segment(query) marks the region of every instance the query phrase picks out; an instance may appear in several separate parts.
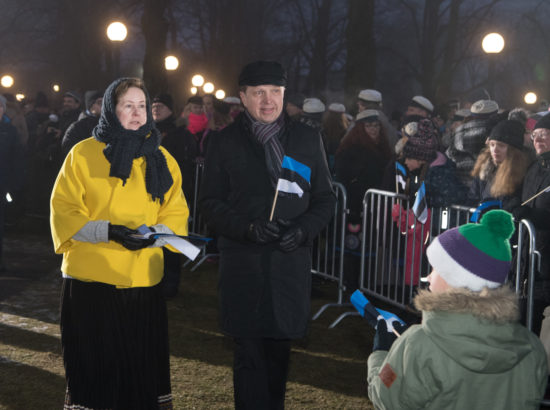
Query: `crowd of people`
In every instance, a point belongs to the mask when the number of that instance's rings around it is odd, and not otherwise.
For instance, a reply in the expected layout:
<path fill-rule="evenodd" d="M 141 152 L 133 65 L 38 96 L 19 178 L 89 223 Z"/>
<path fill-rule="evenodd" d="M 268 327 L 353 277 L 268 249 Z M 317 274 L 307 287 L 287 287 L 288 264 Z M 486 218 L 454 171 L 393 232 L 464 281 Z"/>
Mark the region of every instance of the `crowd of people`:
<path fill-rule="evenodd" d="M 350 110 L 342 103 L 286 91 L 286 71 L 276 62 L 259 61 L 245 65 L 238 79 L 239 97 L 190 96 L 180 113 L 170 93 L 149 96 L 142 80 L 129 78 L 117 79 L 103 91 L 66 92 L 58 111 L 42 92 L 32 101 L 19 103 L 10 95 L 0 96 L 1 196 L 10 193 L 26 212 L 47 215 L 51 205 L 52 235 L 56 252 L 63 254 L 62 345 L 68 384 L 65 408 L 171 408 L 170 379 L 165 299 L 178 293 L 182 257 L 160 237 L 142 235 L 148 232 L 188 235 L 189 208 L 197 206 L 217 241 L 220 274 L 219 295 L 221 329 L 234 339 L 234 383 L 236 408 L 283 408 L 291 340 L 305 336 L 309 314 L 311 283 L 311 244 L 317 234 L 333 217 L 335 199 L 330 180 L 342 183 L 348 194 L 349 214 L 345 247 L 353 254 L 359 247 L 364 193 L 372 187 L 405 195 L 412 203 L 422 189 L 428 208 L 461 205 L 507 211 L 495 219 L 508 229 L 499 236 L 507 262 L 513 217 L 533 222 L 542 261 L 535 280 L 534 332 L 538 334 L 546 305 L 550 305 L 550 192 L 545 191 L 550 185 L 550 114 L 517 108 L 503 110 L 496 101 L 484 100 L 435 107 L 428 98 L 418 95 L 406 100 L 404 113 L 384 114 L 381 91 L 366 88 L 357 94 L 357 106 Z M 369 361 L 369 395 L 381 408 L 406 407 L 390 390 L 400 369 L 407 366 L 402 351 L 412 342 L 426 345 L 426 330 L 413 338 L 411 328 L 389 355 L 374 354 Z M 451 284 L 447 288 L 466 288 L 474 294 L 454 295 L 453 303 L 475 303 L 486 294 L 472 284 L 491 276 L 491 262 L 483 261 L 474 267 L 438 247 L 437 253 L 454 262 L 445 266 L 432 245 L 426 249 L 437 283 Z M 407 258 L 420 258 L 426 251 L 421 226 L 430 223 L 430 209 L 422 217 L 396 203 L 391 214 L 396 224 L 413 221 L 399 230 L 410 230 Z M 432 400 L 440 381 L 417 379 L 407 389 L 430 390 L 430 395 L 405 396 L 413 403 Z M 490 320 L 492 328 L 516 329 L 516 310 L 503 322 L 467 311 L 469 321 Z M 440 311 L 438 304 L 450 297 L 420 295 L 416 304 L 422 312 Z M 475 277 L 458 283 L 447 266 L 463 265 Z M 420 272 L 407 262 L 406 284 L 418 286 Z M 538 345 L 525 335 L 522 353 L 535 349 L 533 363 L 539 359 Z M 505 379 L 516 362 L 490 371 Z M 390 350 L 392 343 L 379 342 L 388 336 L 379 329 L 377 350 Z M 0 202 L 0 257 L 6 202 Z M 197 163 L 205 167 L 200 188 L 195 186 Z M 500 271 L 489 287 L 498 288 L 506 281 Z M 537 400 L 538 389 L 525 390 L 529 400 Z M 446 248 L 449 236 L 443 236 L 438 241 Z M 448 403 L 453 394 L 435 402 Z"/>

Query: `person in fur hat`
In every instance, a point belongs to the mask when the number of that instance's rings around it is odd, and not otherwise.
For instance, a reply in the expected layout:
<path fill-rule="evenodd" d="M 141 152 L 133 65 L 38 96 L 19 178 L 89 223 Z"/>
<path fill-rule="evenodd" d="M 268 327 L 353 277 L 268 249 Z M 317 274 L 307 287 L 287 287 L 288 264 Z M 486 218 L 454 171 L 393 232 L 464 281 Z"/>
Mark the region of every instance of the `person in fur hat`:
<path fill-rule="evenodd" d="M 420 291 L 413 302 L 422 313 L 422 323 L 405 330 L 398 325 L 396 330 L 401 332 L 400 338 L 388 331 L 384 320 L 378 321 L 372 354 L 368 357 L 368 394 L 376 409 L 538 409 L 545 390 L 548 374 L 545 351 L 538 337 L 519 323 L 519 308 L 516 294 L 505 283 L 511 264 L 512 254 L 509 240 L 514 230 L 513 218 L 507 211 L 493 210 L 486 213 L 479 224 L 468 224 L 446 231 L 433 240 L 427 250 L 428 259 L 433 269 L 428 277 L 429 289 Z"/>

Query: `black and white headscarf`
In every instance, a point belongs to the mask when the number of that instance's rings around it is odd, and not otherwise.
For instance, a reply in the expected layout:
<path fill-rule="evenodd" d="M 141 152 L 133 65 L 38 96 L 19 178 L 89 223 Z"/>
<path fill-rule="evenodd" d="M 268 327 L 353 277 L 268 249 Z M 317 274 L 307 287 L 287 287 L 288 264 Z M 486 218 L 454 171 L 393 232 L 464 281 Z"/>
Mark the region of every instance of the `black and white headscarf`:
<path fill-rule="evenodd" d="M 146 163 L 146 189 L 154 201 L 158 198 L 162 204 L 164 195 L 174 183 L 167 165 L 166 159 L 159 148 L 160 142 L 160 132 L 155 128 L 152 116 L 150 99 L 147 92 L 143 89 L 146 98 L 147 122 L 137 130 L 128 130 L 122 126 L 116 114 L 115 90 L 122 83 L 130 78 L 120 78 L 109 85 L 104 94 L 101 114 L 98 125 L 93 129 L 93 135 L 97 140 L 106 144 L 104 155 L 111 165 L 109 176 L 122 179 L 124 185 L 130 175 L 133 159 L 144 156 Z"/>

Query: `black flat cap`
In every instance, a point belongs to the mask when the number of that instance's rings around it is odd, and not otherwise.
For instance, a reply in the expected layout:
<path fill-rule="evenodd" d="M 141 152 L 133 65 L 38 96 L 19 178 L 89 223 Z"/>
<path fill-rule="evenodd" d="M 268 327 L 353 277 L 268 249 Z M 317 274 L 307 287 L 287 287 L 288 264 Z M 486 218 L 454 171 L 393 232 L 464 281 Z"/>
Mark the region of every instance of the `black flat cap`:
<path fill-rule="evenodd" d="M 239 86 L 248 86 L 269 85 L 286 86 L 286 82 L 287 78 L 285 70 L 280 63 L 273 61 L 257 61 L 248 64 L 243 68 L 239 76 L 238 82 Z"/>

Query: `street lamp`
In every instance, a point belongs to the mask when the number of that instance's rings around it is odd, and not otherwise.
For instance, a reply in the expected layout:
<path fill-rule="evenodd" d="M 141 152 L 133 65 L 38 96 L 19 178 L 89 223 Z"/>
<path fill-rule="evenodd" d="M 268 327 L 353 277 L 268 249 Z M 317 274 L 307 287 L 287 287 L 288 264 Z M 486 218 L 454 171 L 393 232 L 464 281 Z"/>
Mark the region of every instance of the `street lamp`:
<path fill-rule="evenodd" d="M 193 76 L 191 80 L 192 85 L 196 87 L 201 87 L 204 83 L 204 78 L 202 75 L 198 74 L 197 74 Z"/>
<path fill-rule="evenodd" d="M 489 82 L 489 90 L 490 98 L 494 100 L 495 76 L 495 58 L 503 49 L 505 44 L 504 39 L 499 33 L 489 33 L 483 38 L 482 43 L 482 48 L 488 56 L 489 62 L 488 72 Z"/>
<path fill-rule="evenodd" d="M 531 105 L 536 103 L 537 99 L 537 95 L 533 92 L 527 92 L 524 97 L 524 100 L 526 104 L 530 104 Z"/>
<path fill-rule="evenodd" d="M 206 83 L 205 83 L 203 87 L 203 91 L 208 94 L 212 93 L 213 92 L 215 88 L 213 84 L 214 83 L 208 82 Z"/>
<path fill-rule="evenodd" d="M 9 88 L 13 86 L 14 82 L 14 78 L 10 75 L 3 75 L 0 80 L 0 84 L 5 88 Z"/>
<path fill-rule="evenodd" d="M 108 25 L 106 33 L 107 33 L 107 36 L 113 45 L 113 55 L 115 76 L 118 78 L 120 75 L 120 43 L 126 39 L 127 35 L 127 30 L 126 26 L 122 23 L 117 21 L 118 22 L 113 22 Z"/>
<path fill-rule="evenodd" d="M 222 100 L 224 97 L 225 99 L 225 91 L 221 89 L 220 89 L 216 91 L 215 96 L 217 99 Z"/>
<path fill-rule="evenodd" d="M 168 55 L 170 56 L 165 57 L 165 66 L 166 70 L 172 71 L 177 69 L 179 66 L 179 62 L 178 58 L 172 55 Z"/>
<path fill-rule="evenodd" d="M 123 23 L 119 22 L 111 22 L 107 28 L 107 36 L 111 41 L 115 42 L 119 42 L 124 41 L 127 35 L 127 29 L 125 25 Z"/>

